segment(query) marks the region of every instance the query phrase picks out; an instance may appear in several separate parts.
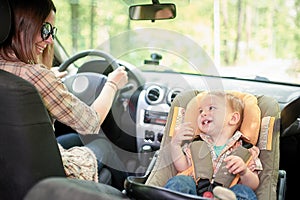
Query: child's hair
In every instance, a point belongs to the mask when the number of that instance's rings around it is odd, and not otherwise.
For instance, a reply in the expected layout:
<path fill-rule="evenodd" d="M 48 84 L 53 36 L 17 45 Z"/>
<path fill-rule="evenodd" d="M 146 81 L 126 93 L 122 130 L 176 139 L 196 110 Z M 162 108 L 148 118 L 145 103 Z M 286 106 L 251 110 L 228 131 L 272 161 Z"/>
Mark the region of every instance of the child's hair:
<path fill-rule="evenodd" d="M 207 95 L 211 95 L 219 97 L 225 98 L 226 102 L 232 109 L 240 114 L 240 119 L 238 124 L 237 124 L 239 129 L 241 124 L 242 123 L 244 107 L 244 104 L 241 99 L 237 97 L 232 94 L 226 92 L 220 91 L 211 91 L 207 93 Z"/>

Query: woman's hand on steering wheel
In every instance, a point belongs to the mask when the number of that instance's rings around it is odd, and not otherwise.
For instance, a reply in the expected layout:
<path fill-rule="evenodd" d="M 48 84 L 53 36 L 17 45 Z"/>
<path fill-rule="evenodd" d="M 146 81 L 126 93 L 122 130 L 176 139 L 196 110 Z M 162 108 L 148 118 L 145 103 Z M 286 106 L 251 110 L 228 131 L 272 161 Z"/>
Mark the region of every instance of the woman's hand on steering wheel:
<path fill-rule="evenodd" d="M 123 88 L 128 82 L 128 76 L 126 70 L 125 72 L 125 67 L 121 66 L 119 67 L 110 73 L 108 75 L 107 82 L 111 82 L 117 86 L 117 89 Z"/>
<path fill-rule="evenodd" d="M 53 67 L 52 66 L 51 71 L 53 71 L 56 77 L 59 78 L 65 78 L 63 77 L 67 76 L 68 72 L 66 71 L 61 71 L 60 73 L 59 68 L 60 67 Z"/>

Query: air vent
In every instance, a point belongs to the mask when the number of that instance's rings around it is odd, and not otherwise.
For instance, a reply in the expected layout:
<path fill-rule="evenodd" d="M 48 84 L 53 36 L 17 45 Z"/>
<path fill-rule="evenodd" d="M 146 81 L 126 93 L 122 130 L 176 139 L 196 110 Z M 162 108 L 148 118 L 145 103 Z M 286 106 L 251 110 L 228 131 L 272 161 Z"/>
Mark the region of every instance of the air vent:
<path fill-rule="evenodd" d="M 172 89 L 168 94 L 167 98 L 167 102 L 170 106 L 172 102 L 176 96 L 177 95 L 183 90 L 180 89 Z"/>
<path fill-rule="evenodd" d="M 146 99 L 149 104 L 156 104 L 162 101 L 164 94 L 164 92 L 162 88 L 156 85 L 152 85 L 154 86 L 151 86 L 147 89 L 146 94 Z"/>

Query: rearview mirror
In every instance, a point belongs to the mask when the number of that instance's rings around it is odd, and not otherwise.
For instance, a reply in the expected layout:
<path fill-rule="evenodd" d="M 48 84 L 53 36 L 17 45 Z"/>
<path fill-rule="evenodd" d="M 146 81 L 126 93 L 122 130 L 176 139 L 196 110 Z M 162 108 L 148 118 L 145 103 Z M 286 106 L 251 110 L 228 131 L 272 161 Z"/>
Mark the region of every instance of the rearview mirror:
<path fill-rule="evenodd" d="M 150 4 L 136 5 L 130 6 L 129 11 L 129 15 L 131 20 L 157 20 L 168 19 L 172 19 L 176 17 L 176 8 L 175 4 L 167 3 L 165 4 Z"/>

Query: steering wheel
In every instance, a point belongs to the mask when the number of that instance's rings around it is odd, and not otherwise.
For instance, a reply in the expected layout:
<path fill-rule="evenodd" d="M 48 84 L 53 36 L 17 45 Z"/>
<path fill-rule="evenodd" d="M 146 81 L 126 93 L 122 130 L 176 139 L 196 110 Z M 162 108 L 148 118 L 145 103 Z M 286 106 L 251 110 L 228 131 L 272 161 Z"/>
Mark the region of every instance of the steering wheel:
<path fill-rule="evenodd" d="M 65 71 L 73 63 L 78 60 L 87 56 L 93 56 L 100 57 L 102 60 L 93 60 L 85 63 L 78 69 L 77 74 L 65 78 L 64 83 L 70 92 L 72 93 L 88 105 L 91 105 L 98 96 L 102 90 L 106 82 L 107 78 L 107 74 L 111 72 L 120 66 L 113 57 L 109 54 L 105 52 L 98 50 L 85 50 L 74 55 L 60 65 L 58 71 Z M 121 94 L 125 93 L 133 88 L 132 84 L 129 83 L 118 91 L 116 95 L 111 109 L 104 121 L 101 127 L 104 132 L 108 138 L 120 148 L 128 148 L 124 146 L 124 140 L 126 141 L 130 140 L 134 143 L 136 143 L 136 139 L 122 130 L 123 128 L 119 127 L 121 119 L 117 118 L 124 112 L 123 99 L 127 99 Z M 92 134 L 94 135 L 81 136 L 83 143 L 87 143 L 96 138 L 102 134 Z M 128 66 L 125 66 L 128 72 L 128 76 L 133 76 L 137 80 L 141 80 L 137 77 L 137 74 L 132 72 L 132 69 L 128 69 Z M 59 127 L 55 129 L 60 129 L 62 125 L 57 122 L 58 126 Z M 68 126 L 66 133 L 72 131 Z M 135 151 L 135 149 L 125 149 L 131 151 Z M 113 113 L 118 113 L 117 115 L 113 115 Z M 81 68 L 85 68 L 84 70 L 80 70 Z M 59 136 L 62 133 L 58 133 Z"/>
<path fill-rule="evenodd" d="M 94 73 L 95 71 L 90 72 L 88 71 L 86 72 L 77 73 L 76 75 L 68 77 L 64 80 L 64 84 L 67 86 L 68 90 L 88 105 L 91 105 L 100 93 L 107 79 L 107 76 L 101 73 Z M 111 65 L 112 71 L 119 67 L 119 65 L 112 56 L 103 51 L 97 50 L 85 50 L 74 55 L 64 62 L 59 66 L 58 71 L 65 71 L 73 63 L 78 60 L 87 56 L 95 56 L 103 58 L 107 64 L 105 65 L 99 65 L 99 67 L 106 68 Z M 102 61 L 94 61 L 94 65 Z M 102 72 L 106 69 L 99 69 L 99 72 Z M 92 67 L 98 67 L 94 66 Z"/>
<path fill-rule="evenodd" d="M 61 72 L 61 71 L 65 71 L 69 66 L 69 65 L 73 63 L 79 59 L 88 56 L 96 56 L 104 58 L 113 68 L 114 69 L 118 68 L 119 66 L 119 65 L 112 56 L 108 54 L 105 52 L 98 50 L 86 50 L 81 52 L 80 52 L 74 55 L 67 60 L 61 64 L 58 70 Z"/>

